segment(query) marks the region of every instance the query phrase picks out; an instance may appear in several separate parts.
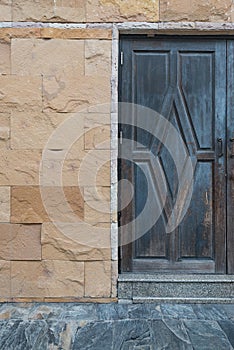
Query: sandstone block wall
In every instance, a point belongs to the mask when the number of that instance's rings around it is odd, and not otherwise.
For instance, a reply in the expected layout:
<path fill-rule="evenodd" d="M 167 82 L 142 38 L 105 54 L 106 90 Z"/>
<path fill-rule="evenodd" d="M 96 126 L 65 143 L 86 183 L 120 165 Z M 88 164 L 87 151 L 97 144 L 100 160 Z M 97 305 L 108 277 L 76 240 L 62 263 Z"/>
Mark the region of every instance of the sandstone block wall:
<path fill-rule="evenodd" d="M 116 271 L 117 262 L 112 262 L 111 243 L 111 217 L 107 210 L 98 210 L 97 206 L 103 202 L 110 203 L 111 171 L 109 162 L 104 162 L 98 172 L 94 183 L 90 181 L 98 166 L 106 156 L 110 160 L 111 142 L 111 124 L 110 111 L 112 70 L 112 23 L 125 22 L 164 22 L 195 21 L 230 22 L 234 20 L 232 0 L 145 0 L 0 0 L 0 22 L 10 22 L 0 25 L 0 243 L 0 300 L 58 300 L 99 299 L 106 300 L 116 296 Z M 59 188 L 48 182 L 46 189 L 46 199 L 50 204 L 56 217 L 63 223 L 63 228 L 67 234 L 56 225 L 45 207 L 40 190 L 40 165 L 48 139 L 61 124 L 70 118 L 77 113 L 78 122 L 71 134 L 78 133 L 82 135 L 72 146 L 66 156 L 62 169 L 62 180 L 64 199 L 60 198 Z M 45 165 L 49 180 L 59 172 L 60 164 L 59 152 L 63 152 L 63 146 L 57 149 L 68 138 L 67 134 L 60 133 L 57 144 L 52 145 L 50 150 L 53 161 Z M 72 23 L 81 23 L 80 28 L 70 27 L 49 26 L 51 22 Z M 75 226 L 68 220 L 71 210 L 78 222 L 89 224 Z M 82 161 L 91 151 L 92 155 L 87 162 L 87 168 L 82 170 Z M 82 174 L 82 185 L 77 185 L 77 176 L 79 169 Z M 35 22 L 27 27 L 19 22 Z M 65 200 L 68 206 L 63 205 Z"/>
<path fill-rule="evenodd" d="M 102 152 L 110 152 L 111 44 L 112 30 L 96 29 L 77 29 L 69 30 L 4 28 L 0 30 L 0 194 L 0 300 L 48 300 L 55 298 L 69 300 L 84 298 L 108 298 L 112 297 L 111 273 L 110 214 L 102 213 L 95 209 L 95 204 L 101 199 L 110 201 L 110 167 L 109 163 L 103 165 L 97 175 L 97 188 L 90 186 L 89 175 L 96 171 L 96 164 L 90 162 L 83 186 L 78 186 L 78 170 L 83 159 L 90 151 L 94 152 L 94 160 L 98 157 L 102 158 Z M 73 238 L 65 234 L 54 224 L 44 205 L 40 191 L 40 165 L 43 150 L 50 136 L 57 127 L 77 113 L 78 130 L 81 136 L 71 147 L 64 162 L 62 176 L 63 191 L 69 207 L 66 209 L 56 186 L 46 186 L 46 194 L 49 201 L 53 202 L 53 209 L 58 218 L 69 226 L 68 212 L 70 208 L 79 221 L 88 223 L 99 236 L 103 244 L 93 242 L 92 232 L 79 227 L 73 228 Z M 19 19 L 48 19 L 42 13 L 49 15 L 48 7 L 52 4 L 45 1 L 41 8 L 38 3 L 32 2 L 23 2 L 14 3 L 12 10 Z M 53 177 L 57 170 L 56 161 L 48 165 L 48 177 Z M 78 20 L 71 6 L 68 12 L 64 10 L 67 16 Z M 104 226 L 109 234 L 102 238 L 102 227 Z M 56 151 L 57 144 L 51 153 L 56 160 Z M 83 236 L 81 240 L 75 238 L 77 232 Z M 62 15 L 61 5 L 56 16 Z M 7 4 L 3 3 L 4 8 L 6 13 Z M 98 106 L 106 103 L 106 108 Z M 63 141 L 61 133 L 59 144 Z M 25 18 L 22 13 L 27 9 Z"/>

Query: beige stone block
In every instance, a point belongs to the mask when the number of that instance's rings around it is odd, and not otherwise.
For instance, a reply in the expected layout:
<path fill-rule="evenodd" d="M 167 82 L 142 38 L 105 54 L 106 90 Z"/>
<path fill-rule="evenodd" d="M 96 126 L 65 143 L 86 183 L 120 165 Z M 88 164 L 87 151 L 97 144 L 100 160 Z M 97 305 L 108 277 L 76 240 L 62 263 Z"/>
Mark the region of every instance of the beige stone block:
<path fill-rule="evenodd" d="M 49 38 L 70 39 L 107 39 L 111 40 L 112 38 L 112 30 L 110 29 L 94 28 L 71 28 L 67 29 L 51 28 L 41 28 L 40 31 L 40 36 L 43 38 Z"/>
<path fill-rule="evenodd" d="M 41 225 L 30 225 L 0 224 L 0 239 L 1 243 L 0 248 L 0 260 L 41 260 L 41 234 L 40 236 L 41 229 Z"/>
<path fill-rule="evenodd" d="M 21 112 L 13 111 L 11 118 L 11 149 L 44 149 L 52 134 L 57 127 L 64 122 L 69 119 L 70 115 L 69 113 L 55 113 L 33 112 Z M 55 149 L 61 149 L 63 144 L 64 139 L 64 135 L 58 135 L 55 140 L 53 147 Z M 83 123 L 82 119 L 80 123 Z"/>
<path fill-rule="evenodd" d="M 44 260 L 65 260 L 76 261 L 99 260 L 107 260 L 111 259 L 110 238 L 110 233 L 108 238 L 100 235 L 100 240 L 102 236 L 103 242 L 103 246 L 102 248 L 99 241 L 95 246 L 94 238 L 92 234 L 90 236 L 90 232 L 86 230 L 84 226 L 68 224 L 62 227 L 59 226 L 57 227 L 51 223 L 44 223 L 42 226 L 42 256 Z M 84 230 L 84 232 L 80 231 Z"/>
<path fill-rule="evenodd" d="M 213 22 L 224 21 L 230 20 L 230 16 L 231 10 L 232 0 L 210 0 L 206 1 L 198 0 L 182 0 L 184 1 L 176 0 L 170 0 L 172 1 L 164 0 L 160 0 L 160 21 L 209 21 Z"/>
<path fill-rule="evenodd" d="M 85 75 L 105 75 L 109 77 L 111 74 L 111 58 L 112 46 L 112 42 L 108 40 L 86 40 L 85 43 Z"/>
<path fill-rule="evenodd" d="M 13 0 L 12 8 L 13 14 L 13 21 L 46 21 L 54 18 L 54 0 L 33 0 L 35 1 L 27 0 Z"/>
<path fill-rule="evenodd" d="M 87 222 L 93 225 L 98 225 L 104 223 L 110 223 L 111 221 L 111 217 L 110 212 L 111 208 L 110 203 L 110 187 L 101 187 L 97 186 L 95 187 L 85 187 L 84 190 L 84 197 L 85 203 L 84 208 L 85 222 Z"/>
<path fill-rule="evenodd" d="M 87 0 L 87 6 L 86 4 L 87 12 L 87 22 L 111 22 L 134 21 L 144 21 L 153 22 L 158 21 L 159 17 L 159 0 L 147 0 L 143 1 L 139 0 Z"/>
<path fill-rule="evenodd" d="M 41 36 L 41 28 L 32 28 L 28 27 L 30 28 L 1 28 L 0 33 L 0 40 L 3 42 L 11 43 L 12 38 L 32 38 L 36 37 L 40 38 Z"/>
<path fill-rule="evenodd" d="M 10 148 L 10 114 L 6 113 L 0 113 L 0 149 L 5 149 L 5 150 Z"/>
<path fill-rule="evenodd" d="M 37 111 L 42 109 L 42 93 L 41 89 L 42 83 L 42 77 L 34 77 L 26 76 L 28 77 L 21 76 L 11 75 L 0 75 L 0 112 L 10 112 L 13 110 L 24 111 L 35 110 Z"/>
<path fill-rule="evenodd" d="M 110 139 L 111 134 L 110 125 L 101 125 L 91 129 L 85 129 L 85 150 L 102 149 L 110 149 L 111 146 Z"/>
<path fill-rule="evenodd" d="M 89 166 L 89 161 L 87 170 L 85 166 L 85 172 L 81 171 L 82 158 L 81 160 L 69 159 L 71 160 L 65 160 L 62 170 L 62 182 L 63 186 L 76 186 L 80 187 L 87 186 L 102 186 L 106 187 L 110 186 L 110 164 L 108 163 L 101 167 L 99 171 L 97 171 L 97 175 L 95 180 L 89 181 L 90 175 L 91 174 L 93 175 L 96 171 L 95 166 Z M 60 168 L 59 164 L 55 165 L 52 173 L 56 173 Z"/>
<path fill-rule="evenodd" d="M 74 215 L 78 221 L 83 219 L 84 213 L 83 197 L 79 188 L 77 187 L 46 187 L 40 190 L 40 188 L 36 186 L 16 186 L 12 188 L 11 211 L 11 222 L 16 223 L 40 223 L 52 221 L 70 222 L 72 214 Z"/>
<path fill-rule="evenodd" d="M 90 224 L 95 225 L 99 223 L 108 223 L 112 220 L 111 219 L 110 213 L 104 211 L 106 208 L 106 206 L 108 210 L 108 205 L 104 204 L 100 201 L 100 203 L 97 203 L 97 201 L 88 201 L 90 202 L 85 202 L 84 207 L 84 220 L 85 222 Z M 109 211 L 110 211 L 110 205 L 109 207 Z"/>
<path fill-rule="evenodd" d="M 45 77 L 43 80 L 44 108 L 46 110 L 50 110 L 56 112 L 74 112 L 81 111 L 85 108 L 89 106 L 97 105 L 106 103 L 110 103 L 110 95 L 111 91 L 110 82 L 110 77 L 96 76 L 82 76 L 78 77 L 66 76 L 58 80 L 54 77 Z"/>
<path fill-rule="evenodd" d="M 111 295 L 111 262 L 109 261 L 104 261 L 100 262 L 85 262 L 85 296 L 88 297 L 110 297 Z"/>
<path fill-rule="evenodd" d="M 0 150 L 0 186 L 17 185 L 35 185 L 39 183 L 39 171 L 41 156 L 41 151 L 33 150 L 20 150 L 22 151 L 14 150 Z"/>
<path fill-rule="evenodd" d="M 13 74 L 26 75 L 54 75 L 59 76 L 63 74 L 78 75 L 84 75 L 84 40 L 67 40 L 55 39 L 47 40 L 31 38 L 31 39 L 12 39 L 11 50 L 11 68 Z M 0 73 L 1 71 L 1 65 L 0 67 Z"/>
<path fill-rule="evenodd" d="M 0 5 L 0 21 L 11 21 L 12 19 L 12 15 L 11 0 L 1 0 Z"/>
<path fill-rule="evenodd" d="M 33 1 L 27 0 L 26 1 L 20 0 L 13 0 L 13 21 L 46 21 L 69 22 L 85 22 L 85 0 L 57 0 L 55 1 L 51 0 L 45 0 L 41 1 L 37 0 Z"/>
<path fill-rule="evenodd" d="M 54 8 L 54 11 L 56 18 L 61 19 L 61 21 L 68 22 L 85 22 L 86 18 L 86 0 L 56 0 Z"/>
<path fill-rule="evenodd" d="M 0 42 L 0 74 L 10 74 L 10 68 L 11 70 L 10 61 L 10 44 L 5 42 Z M 0 12 L 1 10 L 1 4 L 0 6 Z"/>
<path fill-rule="evenodd" d="M 232 4 L 230 14 L 230 21 L 233 22 L 234 22 L 234 2 L 232 2 Z"/>
<path fill-rule="evenodd" d="M 110 126 L 111 120 L 111 115 L 107 113 L 102 113 L 99 111 L 100 112 L 92 113 L 85 113 L 83 114 L 84 118 L 84 127 L 88 129 L 89 129 L 101 126 L 99 125 Z"/>
<path fill-rule="evenodd" d="M 110 202 L 111 190 L 111 188 L 109 187 L 101 187 L 98 186 L 94 187 L 85 187 L 84 190 L 84 199 L 86 202 L 93 201 L 105 201 Z"/>
<path fill-rule="evenodd" d="M 82 297 L 84 294 L 84 262 L 58 261 L 51 261 L 34 262 L 30 261 L 26 262 L 23 261 L 19 262 L 11 262 L 11 284 L 12 296 L 17 298 L 22 297 Z"/>
<path fill-rule="evenodd" d="M 10 187 L 0 187 L 0 222 L 9 222 L 10 220 Z"/>
<path fill-rule="evenodd" d="M 86 151 L 86 156 L 82 160 L 79 171 L 79 182 L 80 186 L 91 187 L 98 186 L 109 187 L 111 182 L 110 173 L 110 150 L 93 150 L 91 151 Z"/>
<path fill-rule="evenodd" d="M 5 298 L 10 297 L 11 291 L 10 280 L 11 282 L 10 275 L 10 262 L 8 261 L 0 261 L 0 296 L 1 298 Z"/>

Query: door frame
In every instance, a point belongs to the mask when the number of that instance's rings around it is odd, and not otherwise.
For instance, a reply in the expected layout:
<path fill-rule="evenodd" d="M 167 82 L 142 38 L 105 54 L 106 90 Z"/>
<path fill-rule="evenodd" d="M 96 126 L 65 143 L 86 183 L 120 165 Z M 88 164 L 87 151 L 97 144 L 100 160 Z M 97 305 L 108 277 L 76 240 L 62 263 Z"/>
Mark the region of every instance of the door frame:
<path fill-rule="evenodd" d="M 112 52 L 111 103 L 111 128 L 112 132 L 111 139 L 111 210 L 112 217 L 111 232 L 112 264 L 112 295 L 117 296 L 117 286 L 118 276 L 120 272 L 119 267 L 118 242 L 119 237 L 118 220 L 117 211 L 118 213 L 118 189 L 116 185 L 118 182 L 118 165 L 117 161 L 118 155 L 118 121 L 119 123 L 118 106 L 119 96 L 118 91 L 120 56 L 120 36 L 123 34 L 130 34 L 128 35 L 140 34 L 148 36 L 163 35 L 161 34 L 168 35 L 190 36 L 197 35 L 209 37 L 215 35 L 227 39 L 229 38 L 234 39 L 234 23 L 188 22 L 177 22 L 149 23 L 142 22 L 136 23 L 131 23 L 117 23 L 112 25 Z M 233 270 L 229 276 L 234 282 L 234 272 Z"/>

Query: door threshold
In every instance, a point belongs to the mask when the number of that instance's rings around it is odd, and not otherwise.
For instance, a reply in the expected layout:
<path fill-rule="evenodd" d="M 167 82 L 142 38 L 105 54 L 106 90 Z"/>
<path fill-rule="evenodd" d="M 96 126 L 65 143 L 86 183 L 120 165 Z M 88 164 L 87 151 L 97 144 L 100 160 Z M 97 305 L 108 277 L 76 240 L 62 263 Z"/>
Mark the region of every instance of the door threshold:
<path fill-rule="evenodd" d="M 148 302 L 162 302 L 185 303 L 234 303 L 234 275 L 227 275 L 181 274 L 177 275 L 167 274 L 136 274 L 126 273 L 119 275 L 118 283 L 118 297 L 121 302 L 143 303 Z"/>

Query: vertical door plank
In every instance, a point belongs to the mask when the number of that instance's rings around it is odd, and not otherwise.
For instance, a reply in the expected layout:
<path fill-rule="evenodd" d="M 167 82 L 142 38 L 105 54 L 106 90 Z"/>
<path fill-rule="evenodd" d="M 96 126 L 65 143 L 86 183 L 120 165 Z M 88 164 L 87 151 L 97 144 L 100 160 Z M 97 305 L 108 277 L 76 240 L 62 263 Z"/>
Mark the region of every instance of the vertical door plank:
<path fill-rule="evenodd" d="M 228 81 L 227 90 L 228 94 L 227 99 L 227 155 L 227 227 L 227 251 L 228 257 L 227 261 L 229 274 L 234 274 L 234 143 L 230 140 L 234 138 L 234 40 L 228 40 L 227 45 L 227 73 Z"/>

